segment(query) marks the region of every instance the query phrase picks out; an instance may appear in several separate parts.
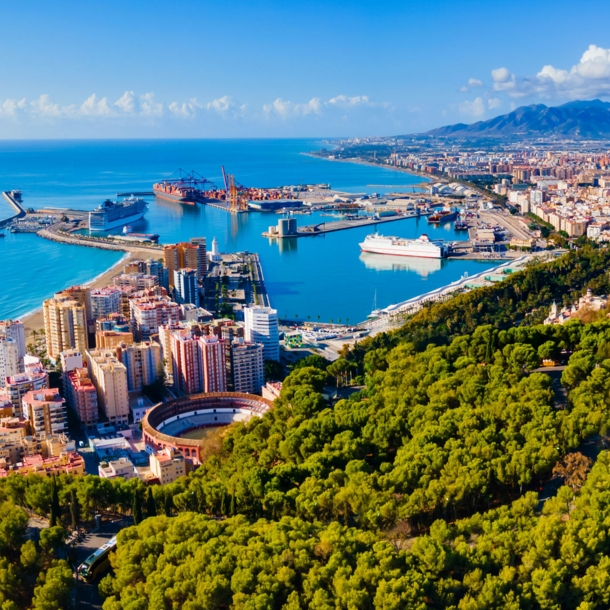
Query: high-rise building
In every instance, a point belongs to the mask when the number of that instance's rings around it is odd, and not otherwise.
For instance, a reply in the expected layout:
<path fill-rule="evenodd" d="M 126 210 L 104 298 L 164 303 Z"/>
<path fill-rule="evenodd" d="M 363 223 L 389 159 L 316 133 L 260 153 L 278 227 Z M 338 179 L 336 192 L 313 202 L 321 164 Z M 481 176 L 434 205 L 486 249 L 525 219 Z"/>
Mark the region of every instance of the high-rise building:
<path fill-rule="evenodd" d="M 265 360 L 272 360 L 280 362 L 279 336 L 277 310 L 267 307 L 251 307 L 244 309 L 245 333 L 245 340 L 252 343 L 262 343 L 264 347 L 264 356 Z"/>
<path fill-rule="evenodd" d="M 194 269 L 183 268 L 174 272 L 175 278 L 174 276 L 175 299 L 179 304 L 191 303 L 198 307 L 200 303 L 199 296 L 199 291 L 197 277 L 197 271 Z"/>
<path fill-rule="evenodd" d="M 160 325 L 176 323 L 180 321 L 180 308 L 179 304 L 171 301 L 168 297 L 155 296 L 130 299 L 131 315 L 135 329 L 135 336 L 138 341 L 142 341 L 149 340 L 151 335 L 158 333 Z"/>
<path fill-rule="evenodd" d="M 115 287 L 122 289 L 130 287 L 134 288 L 137 290 L 149 290 L 153 289 L 159 285 L 159 280 L 157 275 L 151 275 L 143 273 L 132 273 L 128 274 L 122 274 L 114 278 L 113 282 Z"/>
<path fill-rule="evenodd" d="M 19 361 L 20 361 L 20 372 L 23 372 L 23 359 L 26 354 L 26 345 L 24 325 L 21 321 L 11 320 L 0 321 L 0 336 L 4 336 L 12 339 L 17 344 Z"/>
<path fill-rule="evenodd" d="M 121 290 L 118 288 L 109 286 L 99 289 L 94 289 L 90 291 L 91 307 L 91 317 L 95 320 L 103 316 L 106 316 L 113 313 L 119 313 L 121 306 Z"/>
<path fill-rule="evenodd" d="M 158 285 L 168 289 L 168 273 L 166 268 L 163 263 L 157 260 L 151 259 L 146 260 L 146 274 L 157 277 Z"/>
<path fill-rule="evenodd" d="M 236 392 L 251 393 L 260 394 L 262 388 L 265 383 L 264 358 L 264 348 L 262 344 L 256 343 L 249 343 L 237 340 L 231 344 L 231 358 L 232 390 Z"/>
<path fill-rule="evenodd" d="M 17 342 L 10 337 L 0 334 L 0 388 L 5 387 L 7 377 L 15 375 L 20 372 L 20 367 L 19 348 Z"/>
<path fill-rule="evenodd" d="M 98 402 L 97 389 L 90 379 L 88 369 L 83 367 L 74 369 L 64 375 L 64 393 L 68 404 L 76 413 L 79 419 L 83 424 L 88 425 L 92 424 L 98 421 Z"/>
<path fill-rule="evenodd" d="M 114 349 L 119 346 L 124 345 L 131 345 L 134 341 L 132 332 L 102 331 L 98 331 L 96 334 L 96 349 Z"/>
<path fill-rule="evenodd" d="M 167 269 L 170 286 L 174 286 L 175 278 L 175 271 L 185 268 L 198 270 L 199 266 L 199 246 L 193 243 L 182 242 L 177 244 L 165 246 L 164 252 L 165 258 L 165 265 Z"/>
<path fill-rule="evenodd" d="M 183 329 L 171 332 L 171 343 L 173 378 L 174 384 L 177 389 L 187 394 L 203 392 L 224 392 L 227 388 L 225 360 L 225 341 L 212 336 L 194 336 L 189 330 Z"/>
<path fill-rule="evenodd" d="M 135 344 L 118 346 L 116 350 L 120 360 L 126 368 L 127 376 L 128 391 L 140 390 L 145 386 L 153 384 L 158 376 L 159 370 L 161 363 L 161 349 L 159 344 L 151 342 L 144 342 Z"/>
<path fill-rule="evenodd" d="M 200 281 L 204 279 L 207 273 L 207 254 L 206 237 L 194 237 L 190 239 L 190 243 L 196 245 L 198 248 L 197 258 L 198 256 L 197 274 Z"/>
<path fill-rule="evenodd" d="M 85 286 L 72 286 L 58 293 L 59 294 L 68 297 L 80 303 L 85 308 L 86 318 L 87 322 L 92 319 L 91 311 L 90 288 Z"/>
<path fill-rule="evenodd" d="M 87 353 L 88 369 L 92 380 L 97 389 L 99 405 L 108 419 L 112 423 L 127 423 L 129 414 L 129 404 L 126 367 L 119 361 L 114 352 L 107 350 L 92 350 Z"/>
<path fill-rule="evenodd" d="M 83 352 L 87 349 L 87 311 L 83 304 L 67 294 L 62 292 L 57 294 L 52 298 L 44 301 L 43 307 L 46 343 L 48 356 L 54 359 L 58 358 L 61 352 L 73 348 Z"/>
<path fill-rule="evenodd" d="M 81 352 L 77 350 L 65 350 L 60 355 L 60 361 L 63 375 L 74 370 L 77 368 L 83 368 L 83 356 Z"/>
<path fill-rule="evenodd" d="M 226 392 L 227 386 L 225 348 L 225 341 L 214 336 L 202 336 L 199 340 L 200 348 L 202 353 L 201 360 L 203 367 L 204 392 Z"/>
<path fill-rule="evenodd" d="M 202 356 L 199 344 L 198 338 L 185 329 L 171 331 L 170 338 L 173 383 L 178 390 L 187 394 L 192 394 L 204 391 Z"/>
<path fill-rule="evenodd" d="M 39 362 L 25 363 L 25 371 L 16 375 L 7 377 L 5 391 L 13 406 L 14 411 L 14 415 L 18 417 L 22 415 L 22 401 L 23 397 L 27 392 L 35 390 L 38 391 L 48 388 L 48 375 L 43 366 Z"/>
<path fill-rule="evenodd" d="M 23 397 L 23 414 L 25 418 L 30 424 L 33 434 L 37 436 L 46 436 L 54 434 L 62 434 L 68 431 L 66 407 L 64 399 L 58 393 L 57 389 L 43 389 L 45 390 L 31 391 L 27 392 Z"/>

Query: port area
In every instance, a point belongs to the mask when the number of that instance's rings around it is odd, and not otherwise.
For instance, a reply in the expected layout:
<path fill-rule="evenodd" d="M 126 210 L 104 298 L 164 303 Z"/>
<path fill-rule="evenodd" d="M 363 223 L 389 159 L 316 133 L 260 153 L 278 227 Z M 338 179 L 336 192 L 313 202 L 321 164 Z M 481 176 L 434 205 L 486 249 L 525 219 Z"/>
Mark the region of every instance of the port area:
<path fill-rule="evenodd" d="M 264 237 L 281 239 L 288 238 L 309 237 L 337 231 L 379 224 L 424 216 L 429 213 L 424 212 L 411 212 L 413 213 L 397 214 L 393 216 L 377 218 L 372 217 L 360 218 L 356 217 L 337 221 L 319 223 L 315 225 L 309 225 L 297 228 L 295 232 L 285 234 L 271 233 L 267 231 L 262 233 Z"/>

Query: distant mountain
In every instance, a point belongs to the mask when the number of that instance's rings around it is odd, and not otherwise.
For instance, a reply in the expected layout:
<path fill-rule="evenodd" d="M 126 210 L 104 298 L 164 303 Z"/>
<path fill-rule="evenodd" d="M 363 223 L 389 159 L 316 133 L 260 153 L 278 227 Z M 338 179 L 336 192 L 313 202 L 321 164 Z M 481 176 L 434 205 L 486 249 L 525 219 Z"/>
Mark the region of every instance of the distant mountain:
<path fill-rule="evenodd" d="M 610 103 L 599 100 L 590 101 L 574 101 L 555 107 L 548 107 L 542 103 L 520 107 L 510 113 L 485 121 L 480 121 L 469 125 L 461 123 L 443 127 L 428 131 L 425 135 L 455 138 L 506 137 L 560 137 L 594 139 L 601 138 L 610 138 Z"/>

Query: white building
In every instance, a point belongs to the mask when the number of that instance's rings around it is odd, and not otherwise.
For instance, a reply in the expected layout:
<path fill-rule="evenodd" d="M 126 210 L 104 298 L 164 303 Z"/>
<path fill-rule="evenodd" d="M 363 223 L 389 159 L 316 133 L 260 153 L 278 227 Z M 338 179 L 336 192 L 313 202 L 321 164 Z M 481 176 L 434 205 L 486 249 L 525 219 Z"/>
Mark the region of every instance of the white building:
<path fill-rule="evenodd" d="M 0 336 L 4 336 L 12 339 L 17 345 L 18 351 L 18 355 L 21 365 L 26 353 L 26 343 L 24 326 L 21 321 L 9 320 L 0 321 Z M 21 368 L 19 372 L 24 372 Z"/>
<path fill-rule="evenodd" d="M 250 307 L 244 309 L 245 331 L 245 340 L 252 343 L 261 343 L 264 347 L 264 359 L 279 361 L 280 357 L 279 335 L 277 310 L 267 307 Z"/>
<path fill-rule="evenodd" d="M 7 377 L 17 375 L 20 371 L 20 367 L 19 348 L 17 342 L 11 338 L 0 334 L 0 387 L 5 387 L 6 383 Z"/>
<path fill-rule="evenodd" d="M 128 480 L 136 477 L 136 471 L 132 462 L 128 458 L 122 457 L 121 458 L 107 462 L 107 463 L 102 462 L 98 467 L 98 473 L 100 477 L 110 479 L 121 478 Z"/>

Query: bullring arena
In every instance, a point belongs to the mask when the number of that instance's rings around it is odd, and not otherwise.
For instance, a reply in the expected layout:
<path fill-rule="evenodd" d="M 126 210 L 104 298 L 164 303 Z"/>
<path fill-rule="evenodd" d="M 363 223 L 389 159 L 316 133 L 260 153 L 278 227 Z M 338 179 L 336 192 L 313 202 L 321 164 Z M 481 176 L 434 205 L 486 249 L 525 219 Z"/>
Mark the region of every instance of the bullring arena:
<path fill-rule="evenodd" d="M 228 425 L 237 421 L 245 422 L 254 417 L 260 417 L 272 407 L 272 402 L 257 395 L 225 392 L 221 393 L 197 394 L 168 401 L 157 405 L 149 410 L 142 421 L 143 434 L 146 445 L 157 451 L 166 448 L 177 450 L 196 463 L 201 463 L 201 438 L 193 438 L 193 431 Z"/>

